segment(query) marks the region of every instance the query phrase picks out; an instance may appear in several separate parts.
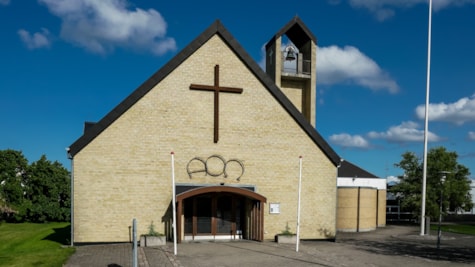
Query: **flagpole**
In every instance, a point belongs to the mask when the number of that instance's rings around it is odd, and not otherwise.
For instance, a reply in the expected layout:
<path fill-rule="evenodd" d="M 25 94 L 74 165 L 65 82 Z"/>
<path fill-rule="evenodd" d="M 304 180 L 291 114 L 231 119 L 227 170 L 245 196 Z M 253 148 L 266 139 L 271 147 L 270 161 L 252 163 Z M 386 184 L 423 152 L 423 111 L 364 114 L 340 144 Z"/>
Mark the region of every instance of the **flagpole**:
<path fill-rule="evenodd" d="M 174 255 L 177 255 L 177 239 L 176 220 L 176 196 L 175 179 L 174 160 L 174 153 L 172 150 L 171 155 L 172 177 L 172 199 L 173 219 L 173 233 L 174 251 Z"/>
<path fill-rule="evenodd" d="M 296 246 L 296 252 L 300 251 L 299 250 L 300 236 L 300 215 L 301 197 L 301 188 L 302 170 L 302 156 L 299 156 L 299 175 L 298 194 L 298 204 L 297 217 L 297 221 Z"/>
<path fill-rule="evenodd" d="M 429 12 L 428 35 L 428 44 L 427 67 L 426 93 L 425 114 L 425 119 L 424 142 L 424 146 L 423 169 L 422 194 L 421 217 L 421 230 L 420 235 L 425 235 L 425 224 L 426 194 L 427 167 L 427 158 L 428 128 L 429 106 L 430 79 L 430 75 L 431 43 L 431 34 L 432 12 L 432 0 L 429 0 Z"/>

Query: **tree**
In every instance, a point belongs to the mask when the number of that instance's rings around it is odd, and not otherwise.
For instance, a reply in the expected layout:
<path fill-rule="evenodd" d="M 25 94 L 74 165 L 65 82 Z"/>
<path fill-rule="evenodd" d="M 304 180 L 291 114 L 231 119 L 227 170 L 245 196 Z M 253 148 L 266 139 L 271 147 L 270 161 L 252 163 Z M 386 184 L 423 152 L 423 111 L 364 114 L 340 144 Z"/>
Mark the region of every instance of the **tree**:
<path fill-rule="evenodd" d="M 63 167 L 58 161 L 51 162 L 44 155 L 37 161 L 29 165 L 22 153 L 22 151 L 8 150 L 0 150 L 0 221 L 5 220 L 19 222 L 28 221 L 35 222 L 58 221 L 68 221 L 70 218 L 70 176 L 68 170 Z"/>
<path fill-rule="evenodd" d="M 6 150 L 0 150 L 0 196 L 1 212 L 0 219 L 10 218 L 14 215 L 16 216 L 22 212 L 23 204 L 25 193 L 25 186 L 28 182 L 27 172 L 28 162 L 21 151 L 17 151 L 8 149 Z"/>
<path fill-rule="evenodd" d="M 458 156 L 456 152 L 449 152 L 443 147 L 431 148 L 427 155 L 426 192 L 426 216 L 430 217 L 434 219 L 439 217 L 439 205 L 441 192 L 443 196 L 442 210 L 455 212 L 472 209 L 473 205 L 471 198 L 470 190 L 469 169 L 457 162 Z M 411 211 L 416 216 L 421 215 L 422 193 L 423 161 L 412 152 L 405 152 L 402 156 L 402 160 L 394 166 L 403 169 L 404 174 L 399 176 L 400 182 L 392 187 L 389 191 L 399 197 L 401 201 L 401 205 L 404 210 Z M 445 178 L 445 182 L 440 182 L 443 175 Z"/>
<path fill-rule="evenodd" d="M 38 222 L 53 221 L 67 221 L 70 217 L 70 176 L 68 170 L 63 167 L 58 161 L 50 162 L 44 154 L 39 160 L 31 164 L 28 170 L 29 176 L 28 190 L 27 190 L 25 206 L 28 206 L 28 217 L 30 221 Z"/>

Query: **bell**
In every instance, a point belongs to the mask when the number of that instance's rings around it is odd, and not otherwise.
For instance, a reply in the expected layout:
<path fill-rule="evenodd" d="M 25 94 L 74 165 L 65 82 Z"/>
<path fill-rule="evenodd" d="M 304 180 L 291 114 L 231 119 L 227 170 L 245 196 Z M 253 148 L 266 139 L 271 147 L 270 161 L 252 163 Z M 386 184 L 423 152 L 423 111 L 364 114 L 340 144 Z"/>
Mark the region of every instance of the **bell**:
<path fill-rule="evenodd" d="M 287 54 L 285 58 L 285 60 L 290 61 L 292 61 L 296 59 L 295 53 L 293 49 L 291 48 L 289 48 L 287 52 Z"/>

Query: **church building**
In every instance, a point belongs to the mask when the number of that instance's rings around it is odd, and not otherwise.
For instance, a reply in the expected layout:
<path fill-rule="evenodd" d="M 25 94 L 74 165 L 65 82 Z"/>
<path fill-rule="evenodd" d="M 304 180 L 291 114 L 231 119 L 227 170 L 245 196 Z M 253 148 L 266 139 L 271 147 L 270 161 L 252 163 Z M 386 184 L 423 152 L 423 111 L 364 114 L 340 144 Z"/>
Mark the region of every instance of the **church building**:
<path fill-rule="evenodd" d="M 287 230 L 295 233 L 297 229 L 297 213 L 300 206 L 300 239 L 334 239 L 337 231 L 337 175 L 341 159 L 315 129 L 317 39 L 299 17 L 295 17 L 274 35 L 266 45 L 266 70 L 262 69 L 241 46 L 220 21 L 216 21 L 98 122 L 86 124 L 83 134 L 69 147 L 68 155 L 72 162 L 72 222 L 73 242 L 130 242 L 132 219 L 137 218 L 138 234 L 146 234 L 150 225 L 171 239 L 173 234 L 173 199 L 176 192 L 176 229 L 178 242 L 208 239 L 231 239 L 240 238 L 260 241 L 274 239 L 275 235 Z"/>

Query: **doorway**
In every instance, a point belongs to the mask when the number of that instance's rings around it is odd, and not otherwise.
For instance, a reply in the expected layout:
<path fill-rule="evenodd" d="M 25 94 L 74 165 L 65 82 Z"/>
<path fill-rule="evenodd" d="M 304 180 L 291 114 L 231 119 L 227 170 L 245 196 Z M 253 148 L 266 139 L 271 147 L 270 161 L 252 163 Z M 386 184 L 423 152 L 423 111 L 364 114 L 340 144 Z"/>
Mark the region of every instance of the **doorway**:
<path fill-rule="evenodd" d="M 263 204 L 267 200 L 260 195 L 249 190 L 233 187 L 219 186 L 221 187 L 204 187 L 190 190 L 177 195 L 177 210 L 182 212 L 177 212 L 178 236 L 179 241 L 227 239 L 247 239 L 261 241 L 263 240 Z"/>
<path fill-rule="evenodd" d="M 245 222 L 245 210 L 243 209 L 245 200 L 242 196 L 225 193 L 208 193 L 188 198 L 184 200 L 184 220 L 185 224 L 184 231 L 185 240 L 208 239 L 237 239 L 242 238 L 242 234 L 246 231 L 242 222 Z"/>

